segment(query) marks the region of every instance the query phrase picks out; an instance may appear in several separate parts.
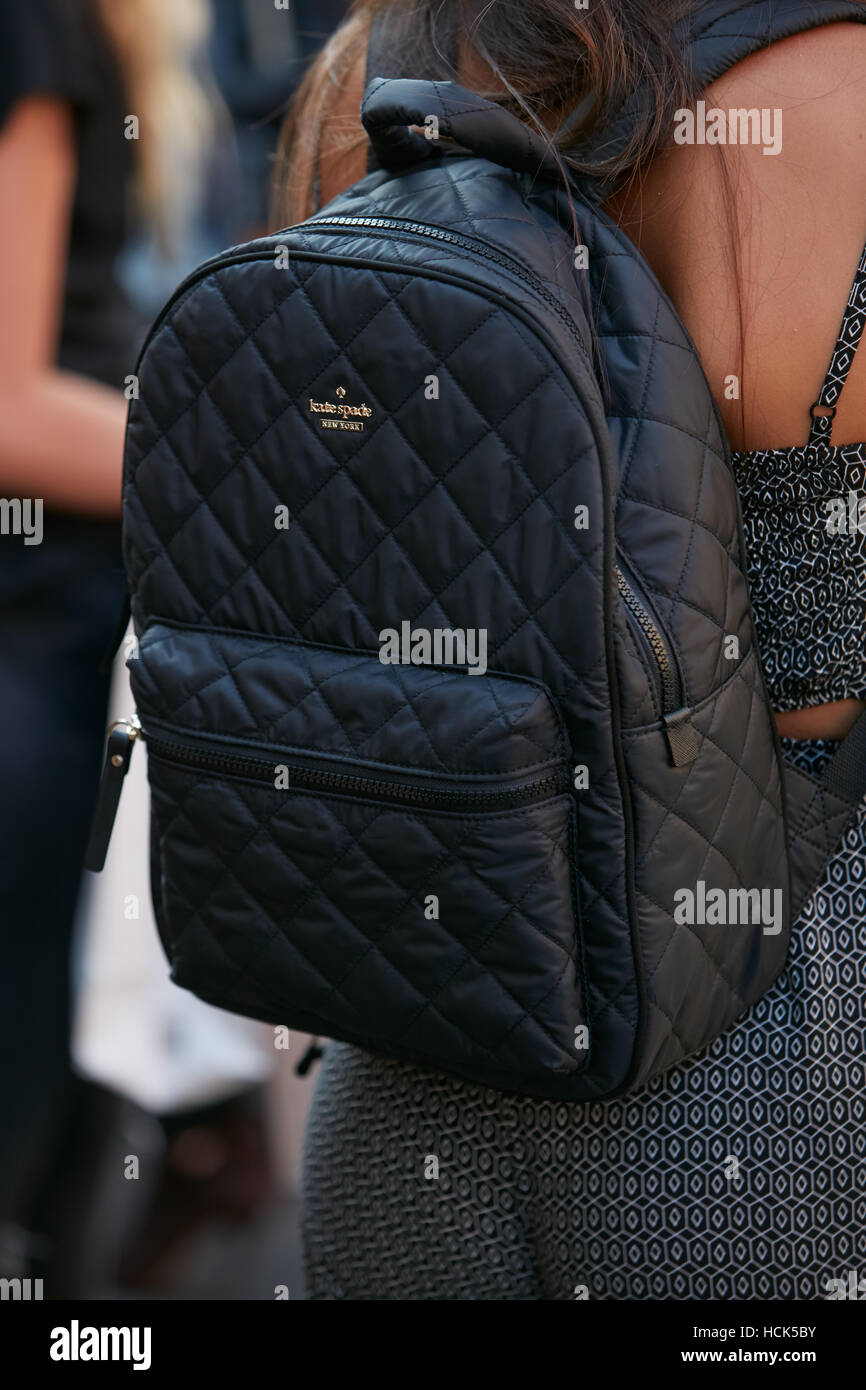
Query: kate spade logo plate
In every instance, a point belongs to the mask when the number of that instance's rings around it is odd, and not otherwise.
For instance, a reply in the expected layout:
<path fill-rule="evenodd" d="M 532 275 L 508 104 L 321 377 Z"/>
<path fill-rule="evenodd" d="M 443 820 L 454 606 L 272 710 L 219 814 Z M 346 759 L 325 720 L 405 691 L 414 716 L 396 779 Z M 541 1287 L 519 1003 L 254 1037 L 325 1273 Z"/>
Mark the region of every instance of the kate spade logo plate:
<path fill-rule="evenodd" d="M 367 419 L 373 416 L 373 409 L 365 403 L 355 405 L 345 402 L 346 389 L 340 385 L 336 390 L 337 401 L 316 401 L 310 398 L 309 412 L 319 417 L 321 427 L 327 429 L 346 430 L 358 432 L 363 431 Z"/>

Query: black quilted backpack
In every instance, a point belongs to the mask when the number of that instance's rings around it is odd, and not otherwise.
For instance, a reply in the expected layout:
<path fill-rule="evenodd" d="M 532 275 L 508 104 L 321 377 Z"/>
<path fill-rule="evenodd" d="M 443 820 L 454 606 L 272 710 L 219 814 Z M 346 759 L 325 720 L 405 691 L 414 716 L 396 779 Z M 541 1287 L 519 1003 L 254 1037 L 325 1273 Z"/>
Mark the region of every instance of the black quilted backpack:
<path fill-rule="evenodd" d="M 506 111 L 450 83 L 375 79 L 361 110 L 379 168 L 303 224 L 231 250 L 205 264 L 180 287 L 153 326 L 138 367 L 140 398 L 131 402 L 125 466 L 124 543 L 137 648 L 129 663 L 138 717 L 112 729 L 89 864 L 98 867 L 134 740 L 145 742 L 152 793 L 152 897 L 173 980 L 214 1005 L 521 1094 L 580 1101 L 625 1092 L 695 1052 L 738 1020 L 783 970 L 795 920 L 866 791 L 866 720 L 861 719 L 820 781 L 784 764 L 755 644 L 739 505 L 721 421 L 689 336 L 647 264 L 599 206 L 602 187 L 577 183 L 570 198 L 548 148 Z M 767 41 L 829 19 L 864 17 L 855 3 L 712 4 L 691 39 L 694 65 L 705 83 Z M 627 140 L 635 113 L 628 105 L 605 137 Z"/>

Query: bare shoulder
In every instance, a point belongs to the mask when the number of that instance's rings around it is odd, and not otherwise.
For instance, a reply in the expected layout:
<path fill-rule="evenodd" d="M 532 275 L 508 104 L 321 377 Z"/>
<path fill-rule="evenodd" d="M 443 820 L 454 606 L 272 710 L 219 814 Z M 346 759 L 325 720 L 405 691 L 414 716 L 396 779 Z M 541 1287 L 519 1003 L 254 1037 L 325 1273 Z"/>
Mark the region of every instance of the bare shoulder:
<path fill-rule="evenodd" d="M 733 442 L 742 447 L 777 447 L 802 441 L 808 406 L 820 388 L 866 235 L 866 23 L 835 23 L 783 40 L 737 64 L 707 89 L 683 140 L 673 131 L 669 145 L 610 210 L 643 251 L 692 333 Z M 839 443 L 866 437 L 866 352 L 854 368 L 838 414 Z M 724 396 L 723 385 L 733 371 L 741 373 L 744 414 Z M 742 344 L 737 302 L 744 315 Z"/>
<path fill-rule="evenodd" d="M 781 151 L 792 165 L 798 157 L 819 156 L 820 167 L 827 171 L 858 158 L 866 182 L 866 162 L 863 158 L 866 126 L 866 23 L 832 23 L 789 37 L 741 61 L 710 86 L 704 100 L 723 108 L 768 108 L 780 111 L 783 124 Z"/>
<path fill-rule="evenodd" d="M 750 87 L 756 96 L 759 88 L 766 96 L 770 83 L 775 86 L 779 95 L 786 95 L 791 100 L 816 100 L 825 95 L 831 99 L 847 81 L 863 84 L 866 80 L 864 61 L 866 54 L 866 21 L 862 22 L 837 22 L 812 28 L 772 44 L 738 63 L 713 84 L 711 91 L 739 90 L 744 94 Z"/>

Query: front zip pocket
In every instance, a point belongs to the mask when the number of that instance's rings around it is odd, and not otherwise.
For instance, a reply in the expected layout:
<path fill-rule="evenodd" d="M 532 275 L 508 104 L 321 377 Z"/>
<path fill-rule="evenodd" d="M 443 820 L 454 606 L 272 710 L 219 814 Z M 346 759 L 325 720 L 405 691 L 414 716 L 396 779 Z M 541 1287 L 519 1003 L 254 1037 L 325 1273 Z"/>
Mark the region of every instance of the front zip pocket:
<path fill-rule="evenodd" d="M 160 735 L 156 725 L 155 732 L 139 729 L 153 756 L 190 767 L 264 782 L 272 785 L 327 794 L 358 797 L 424 809 L 454 812 L 502 811 L 539 801 L 568 790 L 569 779 L 566 767 L 525 780 L 520 779 L 503 786 L 485 789 L 436 785 L 419 785 L 410 781 L 381 778 L 313 766 L 309 759 L 294 752 L 292 764 L 283 764 L 274 758 L 254 757 L 246 753 Z"/>
<path fill-rule="evenodd" d="M 590 1053 L 576 900 L 571 756 L 556 709 L 545 687 L 526 679 L 438 667 L 382 664 L 376 654 L 217 630 L 154 624 L 142 635 L 138 658 L 129 662 L 152 790 L 152 881 L 157 920 L 175 980 L 217 1006 L 421 1061 L 435 1061 L 492 1085 L 512 1075 L 541 1079 L 581 1070 Z"/>

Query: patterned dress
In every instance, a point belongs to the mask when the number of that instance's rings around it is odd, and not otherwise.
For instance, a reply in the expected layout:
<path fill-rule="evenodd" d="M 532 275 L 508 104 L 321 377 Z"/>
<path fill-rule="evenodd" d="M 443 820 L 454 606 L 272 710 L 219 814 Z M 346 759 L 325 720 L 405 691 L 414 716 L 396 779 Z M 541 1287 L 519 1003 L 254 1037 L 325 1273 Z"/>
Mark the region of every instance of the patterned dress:
<path fill-rule="evenodd" d="M 794 931 L 787 969 L 747 1017 L 696 1056 L 622 1099 L 590 1104 L 567 1104 L 510 1097 L 334 1042 L 327 1045 L 310 1116 L 305 1147 L 304 1236 L 309 1297 L 352 1300 L 825 1299 L 866 1266 L 866 801 Z M 788 710 L 866 694 L 866 517 L 857 525 L 866 488 L 866 445 L 832 446 L 832 418 L 866 321 L 866 255 L 864 250 L 805 448 L 734 454 L 733 462 L 742 500 L 760 648 L 775 708 Z M 809 772 L 820 772 L 835 745 L 784 740 L 786 756 Z"/>

